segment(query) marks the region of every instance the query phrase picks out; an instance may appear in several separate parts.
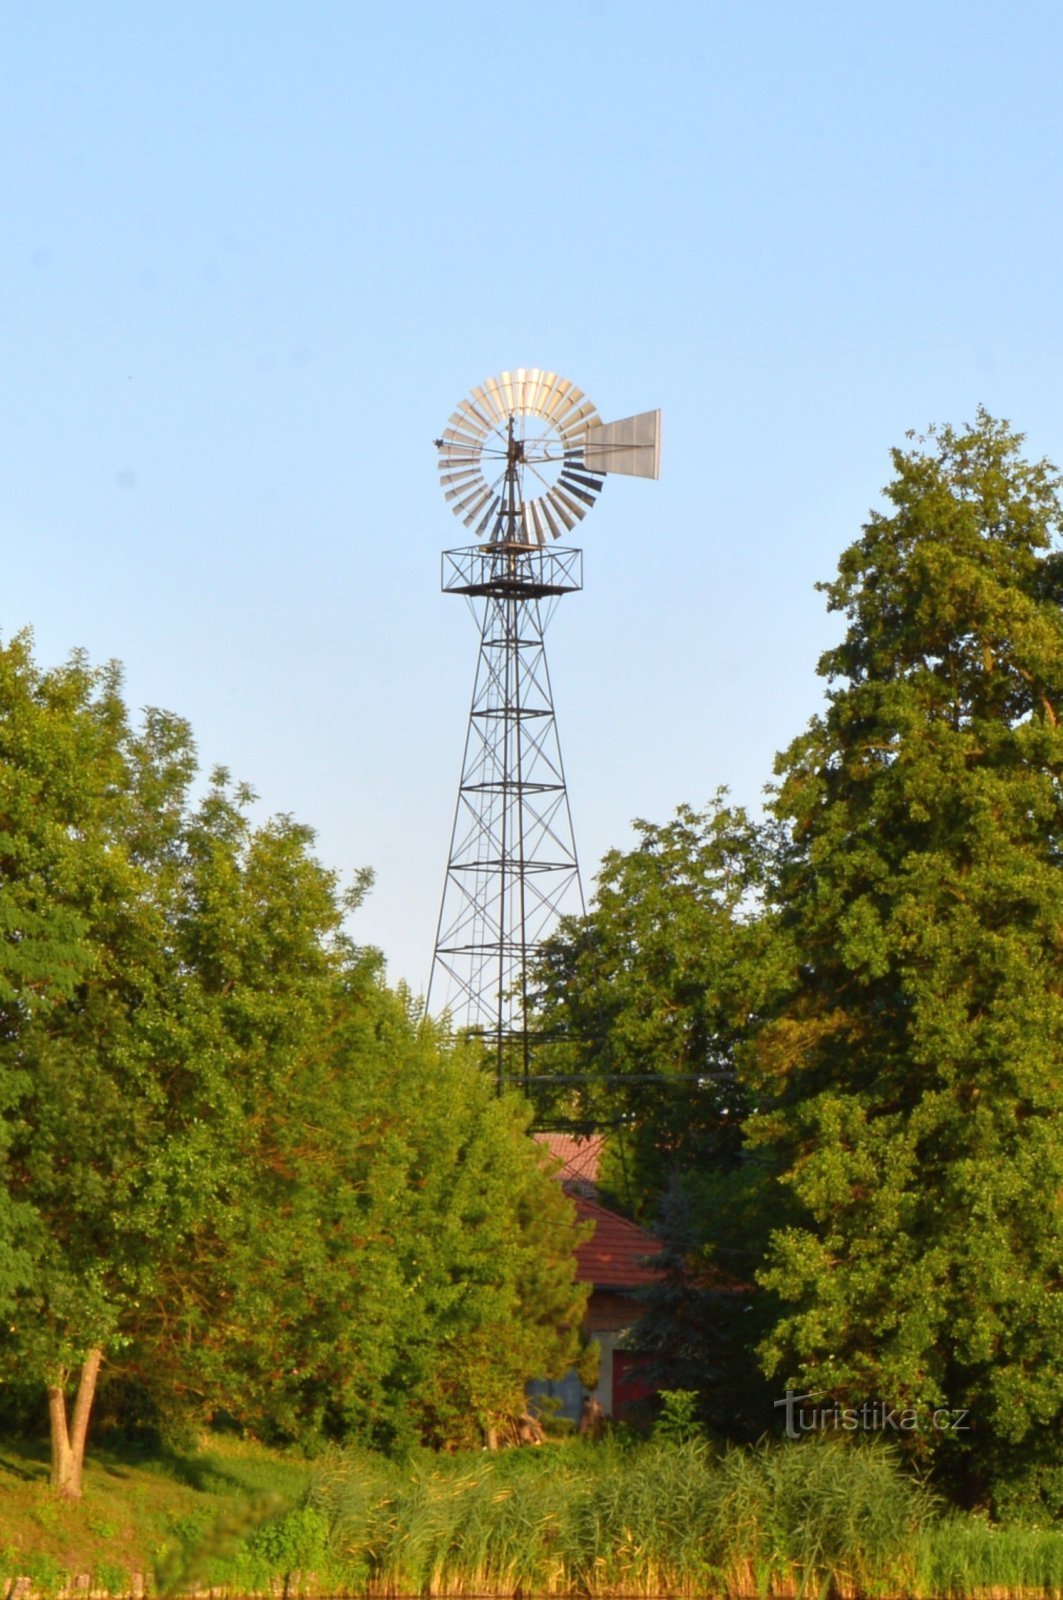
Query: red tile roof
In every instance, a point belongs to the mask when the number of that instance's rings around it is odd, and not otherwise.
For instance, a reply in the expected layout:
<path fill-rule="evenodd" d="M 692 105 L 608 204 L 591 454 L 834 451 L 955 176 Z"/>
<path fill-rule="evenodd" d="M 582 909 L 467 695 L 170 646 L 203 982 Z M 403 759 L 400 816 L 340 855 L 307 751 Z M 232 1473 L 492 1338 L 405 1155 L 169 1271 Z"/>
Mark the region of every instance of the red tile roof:
<path fill-rule="evenodd" d="M 599 1163 L 605 1135 L 574 1135 L 569 1132 L 536 1132 L 533 1137 L 563 1164 L 556 1176 L 565 1185 L 575 1184 L 584 1194 L 591 1194 L 597 1187 Z"/>
<path fill-rule="evenodd" d="M 572 1198 L 581 1222 L 591 1221 L 596 1226 L 593 1235 L 577 1248 L 577 1280 L 600 1289 L 634 1289 L 655 1283 L 663 1276 L 662 1268 L 646 1264 L 646 1258 L 656 1256 L 663 1248 L 660 1240 L 653 1234 L 578 1193 L 573 1193 Z"/>

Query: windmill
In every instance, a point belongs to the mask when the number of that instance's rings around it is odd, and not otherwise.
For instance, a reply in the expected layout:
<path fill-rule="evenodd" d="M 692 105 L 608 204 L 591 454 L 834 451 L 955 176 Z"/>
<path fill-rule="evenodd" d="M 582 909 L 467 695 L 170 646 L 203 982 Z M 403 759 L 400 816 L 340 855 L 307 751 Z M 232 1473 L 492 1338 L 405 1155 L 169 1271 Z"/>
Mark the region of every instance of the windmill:
<path fill-rule="evenodd" d="M 532 1039 L 527 1012 L 528 962 L 562 914 L 583 912 L 584 904 L 544 642 L 545 629 L 561 597 L 582 588 L 582 551 L 552 543 L 575 529 L 595 502 L 607 473 L 659 477 L 660 411 L 603 424 L 587 396 L 568 380 L 539 369 L 517 369 L 487 380 L 460 403 L 436 444 L 444 497 L 480 543 L 443 552 L 442 591 L 467 597 L 479 627 L 480 647 L 427 1002 L 450 1014 L 454 1026 L 482 1036 L 495 1055 L 497 1075 L 528 1078 Z"/>

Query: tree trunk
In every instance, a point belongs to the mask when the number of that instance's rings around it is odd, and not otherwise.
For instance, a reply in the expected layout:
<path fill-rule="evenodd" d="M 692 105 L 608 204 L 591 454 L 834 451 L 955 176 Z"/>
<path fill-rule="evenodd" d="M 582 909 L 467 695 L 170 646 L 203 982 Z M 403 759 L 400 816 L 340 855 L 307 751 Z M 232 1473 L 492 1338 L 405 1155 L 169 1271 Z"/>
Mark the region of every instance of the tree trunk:
<path fill-rule="evenodd" d="M 67 1423 L 65 1386 L 62 1381 L 48 1387 L 51 1446 L 51 1487 L 66 1499 L 80 1500 L 82 1492 L 82 1470 L 89 1419 L 103 1350 L 94 1347 L 88 1353 L 82 1367 L 70 1428 Z"/>

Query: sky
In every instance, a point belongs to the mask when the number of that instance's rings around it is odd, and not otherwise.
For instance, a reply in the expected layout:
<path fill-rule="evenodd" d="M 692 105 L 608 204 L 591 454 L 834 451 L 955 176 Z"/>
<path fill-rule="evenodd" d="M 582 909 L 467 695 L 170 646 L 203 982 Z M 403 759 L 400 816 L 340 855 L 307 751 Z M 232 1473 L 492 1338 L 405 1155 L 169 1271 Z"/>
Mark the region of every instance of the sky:
<path fill-rule="evenodd" d="M 815 662 L 840 631 L 817 590 L 876 503 L 907 430 L 971 420 L 980 404 L 1026 433 L 1029 453 L 1063 460 L 1063 96 L 1063 9 L 1052 3 L 866 3 L 576 0 L 357 3 L 352 0 L 5 0 L 0 86 L 0 520 L 4 541 L 0 637 L 30 625 L 44 666 L 76 649 L 124 663 L 129 704 L 163 706 L 190 719 L 204 770 L 222 763 L 259 793 L 258 814 L 289 813 L 316 829 L 319 858 L 345 876 L 369 865 L 376 884 L 350 931 L 385 954 L 390 978 L 426 988 L 478 645 L 464 602 L 440 593 L 440 552 L 470 541 L 441 498 L 433 440 L 469 389 L 504 369 L 541 366 L 571 378 L 607 420 L 660 406 L 664 432 L 660 481 L 611 477 L 580 532 L 585 590 L 564 600 L 550 628 L 550 666 L 579 854 L 588 888 L 604 851 L 631 844 L 633 818 L 664 822 L 682 802 L 700 806 L 721 786 L 755 809 L 782 750 L 823 703 Z"/>

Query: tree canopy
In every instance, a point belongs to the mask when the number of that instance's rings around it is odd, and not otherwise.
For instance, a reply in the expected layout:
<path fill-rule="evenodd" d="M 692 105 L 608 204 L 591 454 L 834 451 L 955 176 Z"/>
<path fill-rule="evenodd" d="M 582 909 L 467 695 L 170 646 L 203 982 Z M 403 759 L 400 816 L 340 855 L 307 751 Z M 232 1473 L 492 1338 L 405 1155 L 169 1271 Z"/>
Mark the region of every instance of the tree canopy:
<path fill-rule="evenodd" d="M 758 1037 L 752 1059 L 755 1092 L 770 1104 L 750 1124 L 754 1144 L 772 1150 L 799 1215 L 775 1236 L 763 1281 L 784 1301 L 784 1313 L 762 1349 L 770 1372 L 849 1403 L 873 1398 L 891 1406 L 964 1411 L 971 1431 L 939 1431 L 923 1441 L 972 1493 L 1008 1494 L 1016 1476 L 1061 1500 L 1060 1426 L 1063 1421 L 1063 1137 L 1060 1126 L 1063 1047 L 1063 640 L 1060 478 L 1048 463 L 1023 460 L 1020 436 L 982 412 L 970 429 L 943 428 L 895 454 L 888 513 L 873 514 L 827 590 L 830 608 L 846 617 L 846 636 L 819 664 L 829 686 L 827 708 L 780 759 L 776 813 L 790 832 L 776 887 L 782 924 L 799 956 L 791 992 Z"/>
<path fill-rule="evenodd" d="M 567 1090 L 567 1108 L 575 1117 L 604 1118 L 616 1128 L 608 1163 L 612 1185 L 634 1211 L 651 1212 L 677 1174 L 700 1168 L 732 1170 L 738 1160 L 745 1095 L 737 1076 L 735 1051 L 759 1005 L 765 970 L 763 920 L 758 916 L 766 853 L 763 832 L 721 795 L 702 812 L 683 806 L 666 825 L 636 822 L 637 844 L 629 851 L 610 850 L 602 863 L 594 906 L 584 919 L 569 919 L 542 948 L 534 975 L 537 1024 L 551 1042 L 542 1057 L 548 1070 L 575 1080 Z"/>
<path fill-rule="evenodd" d="M 0 1379 L 49 1391 L 55 1485 L 74 1496 L 99 1364 L 140 1376 L 165 1412 L 202 1417 L 221 1406 L 253 1425 L 291 1436 L 464 1439 L 498 1413 L 519 1409 L 526 1378 L 559 1373 L 576 1359 L 582 1294 L 574 1285 L 575 1214 L 524 1134 L 526 1115 L 515 1102 L 495 1099 L 473 1063 L 421 1022 L 384 983 L 378 956 L 351 943 L 343 921 L 367 885 L 362 875 L 348 892 L 313 856 L 313 833 L 285 816 L 254 825 L 251 793 L 217 772 L 197 798 L 195 749 L 186 723 L 159 711 L 132 727 L 116 669 L 93 669 L 79 656 L 52 672 L 36 667 L 26 636 L 0 648 Z M 69 1382 L 80 1372 L 77 1403 L 68 1427 Z"/>
<path fill-rule="evenodd" d="M 846 633 L 821 661 L 827 705 L 780 758 L 766 826 L 722 808 L 701 816 L 684 809 L 664 828 L 640 823 L 637 848 L 606 857 L 597 901 L 586 921 L 563 928 L 548 950 L 541 981 L 544 1011 L 587 1072 L 613 1075 L 626 1137 L 640 1125 L 633 1087 L 639 1072 L 704 1071 L 713 1092 L 683 1099 L 684 1127 L 650 1116 L 643 1170 L 665 1146 L 679 1169 L 679 1187 L 653 1182 L 676 1270 L 657 1296 L 643 1334 L 686 1375 L 701 1364 L 707 1414 L 724 1421 L 735 1370 L 712 1270 L 744 1262 L 761 1287 L 738 1341 L 776 1383 L 850 1409 L 870 1401 L 920 1419 L 905 1438 L 963 1498 L 1038 1511 L 1063 1509 L 1063 1083 L 1063 568 L 1060 479 L 1051 464 L 1024 459 L 1021 436 L 981 411 L 971 427 L 938 429 L 896 451 L 886 496 L 824 590 Z M 741 1153 L 720 1163 L 721 1093 L 744 1125 Z"/>
<path fill-rule="evenodd" d="M 559 1077 L 552 1102 L 574 1120 L 613 1121 L 613 1182 L 644 1215 L 664 1203 L 669 1270 L 645 1328 L 656 1351 L 719 1392 L 704 1409 L 720 1429 L 754 1432 L 765 1395 L 739 1376 L 754 1358 L 773 1382 L 850 1409 L 870 1401 L 918 1420 L 905 1439 L 962 1498 L 1037 1513 L 1063 1511 L 1063 1084 L 1063 501 L 1055 468 L 1023 458 L 1021 436 L 982 412 L 971 427 L 937 429 L 893 453 L 894 478 L 825 592 L 846 633 L 821 661 L 827 704 L 782 756 L 765 824 L 724 803 L 637 828 L 636 848 L 607 856 L 590 916 L 561 926 L 532 975 L 543 1065 Z M 344 919 L 367 883 L 348 891 L 314 858 L 312 833 L 287 817 L 254 824 L 250 796 L 220 773 L 200 793 L 188 726 L 160 711 L 131 726 L 116 669 L 37 669 L 25 638 L 0 648 L 0 1377 L 49 1391 L 58 1482 L 73 1490 L 88 1401 L 65 1418 L 71 1373 L 90 1399 L 98 1363 L 139 1375 L 166 1414 L 201 1416 L 219 1406 L 282 1436 L 471 1442 L 519 1402 L 523 1379 L 560 1373 L 579 1358 L 573 1210 L 525 1136 L 528 1108 L 493 1094 L 487 1075 L 385 985 L 379 958 L 351 942 Z"/>

